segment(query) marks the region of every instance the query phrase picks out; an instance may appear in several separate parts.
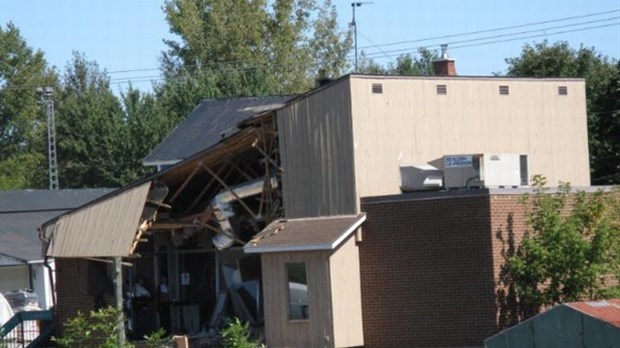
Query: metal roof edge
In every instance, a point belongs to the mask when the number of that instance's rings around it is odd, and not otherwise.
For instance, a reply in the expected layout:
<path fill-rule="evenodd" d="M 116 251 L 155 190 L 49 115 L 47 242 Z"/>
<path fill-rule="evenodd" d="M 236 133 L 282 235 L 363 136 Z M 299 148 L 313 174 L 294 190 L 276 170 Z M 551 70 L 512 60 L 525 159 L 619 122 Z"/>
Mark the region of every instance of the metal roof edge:
<path fill-rule="evenodd" d="M 351 78 L 372 79 L 399 80 L 479 80 L 485 80 L 494 81 L 499 80 L 522 81 L 532 81 L 543 82 L 547 81 L 549 82 L 558 81 L 581 82 L 585 82 L 585 78 L 543 77 L 519 77 L 496 75 L 498 76 L 470 75 L 444 76 L 428 75 L 384 75 L 362 74 L 351 74 Z"/>
<path fill-rule="evenodd" d="M 265 253 L 286 252 L 309 251 L 328 250 L 332 250 L 332 245 L 327 243 L 320 244 L 312 244 L 298 245 L 294 245 L 271 247 L 259 247 L 245 246 L 243 247 L 244 253 Z"/>
<path fill-rule="evenodd" d="M 301 245 L 291 245 L 269 246 L 251 246 L 249 241 L 243 248 L 244 253 L 267 253 L 284 252 L 307 251 L 330 250 L 334 250 L 356 230 L 357 230 L 366 219 L 366 213 L 359 213 L 361 214 L 349 215 L 345 215 L 325 216 L 314 218 L 307 218 L 287 219 L 287 221 L 296 220 L 305 220 L 310 221 L 320 219 L 327 219 L 331 218 L 335 219 L 345 217 L 355 217 L 358 219 L 335 240 L 330 243 L 313 243 Z"/>

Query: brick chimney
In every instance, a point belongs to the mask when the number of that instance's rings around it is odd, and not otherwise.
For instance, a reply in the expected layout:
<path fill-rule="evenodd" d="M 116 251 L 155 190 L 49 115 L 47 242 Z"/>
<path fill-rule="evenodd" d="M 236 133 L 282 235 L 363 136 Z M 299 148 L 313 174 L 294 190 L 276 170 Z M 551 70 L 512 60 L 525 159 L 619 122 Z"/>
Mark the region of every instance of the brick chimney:
<path fill-rule="evenodd" d="M 443 43 L 440 48 L 442 49 L 441 58 L 433 61 L 434 69 L 436 76 L 455 76 L 457 75 L 456 71 L 455 60 L 448 57 L 447 49 L 448 45 Z"/>

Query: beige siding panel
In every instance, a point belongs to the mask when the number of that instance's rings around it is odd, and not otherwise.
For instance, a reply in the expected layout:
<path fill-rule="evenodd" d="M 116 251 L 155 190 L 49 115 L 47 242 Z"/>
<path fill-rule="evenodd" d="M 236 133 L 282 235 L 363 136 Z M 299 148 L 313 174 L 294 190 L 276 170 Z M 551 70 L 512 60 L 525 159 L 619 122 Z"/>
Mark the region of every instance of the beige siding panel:
<path fill-rule="evenodd" d="M 264 298 L 265 330 L 268 346 L 273 348 L 284 347 L 308 348 L 323 347 L 333 347 L 333 340 L 331 310 L 330 302 L 331 298 L 329 292 L 330 287 L 328 261 L 328 252 L 321 251 L 313 252 L 275 253 L 267 253 L 261 255 Z M 288 288 L 286 270 L 286 264 L 291 262 L 305 262 L 306 266 L 308 285 L 309 320 L 288 321 Z"/>
<path fill-rule="evenodd" d="M 137 231 L 140 219 L 151 183 L 147 182 L 139 186 L 127 190 L 119 194 L 84 207 L 62 216 L 52 225 L 46 227 L 46 236 L 52 228 L 50 244 L 47 252 L 47 256 L 58 257 L 101 257 L 128 256 L 132 243 Z"/>
<path fill-rule="evenodd" d="M 278 132 L 282 165 L 284 170 L 282 175 L 284 208 L 287 218 L 322 216 L 340 214 L 354 214 L 357 210 L 354 179 L 351 114 L 349 79 L 344 79 L 336 84 L 294 102 L 277 113 Z"/>
<path fill-rule="evenodd" d="M 332 305 L 334 328 L 334 341 L 336 347 L 352 347 L 364 345 L 363 332 L 361 294 L 360 265 L 358 248 L 355 242 L 355 234 L 352 234 L 345 243 L 330 256 L 330 265 L 331 287 Z"/>
<path fill-rule="evenodd" d="M 490 153 L 528 153 L 530 175 L 543 173 L 554 187 L 560 181 L 568 181 L 574 186 L 586 186 L 590 184 L 588 155 L 585 91 L 584 81 L 576 79 L 552 79 L 450 78 L 382 78 L 363 76 L 352 76 L 351 88 L 356 188 L 359 197 L 400 193 L 400 180 L 399 165 L 410 165 L 431 162 L 449 154 Z M 383 83 L 383 94 L 371 94 L 371 83 Z M 447 95 L 436 95 L 436 84 L 447 84 Z M 509 95 L 499 95 L 499 85 L 509 85 Z M 558 86 L 568 86 L 568 96 L 558 96 Z"/>

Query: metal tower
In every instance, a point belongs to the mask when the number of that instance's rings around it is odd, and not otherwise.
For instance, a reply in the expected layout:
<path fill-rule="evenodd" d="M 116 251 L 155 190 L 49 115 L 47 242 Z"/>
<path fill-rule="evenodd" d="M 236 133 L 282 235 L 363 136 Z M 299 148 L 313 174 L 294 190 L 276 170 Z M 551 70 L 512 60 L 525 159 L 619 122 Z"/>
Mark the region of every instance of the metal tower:
<path fill-rule="evenodd" d="M 48 155 L 49 177 L 49 188 L 56 191 L 59 187 L 57 168 L 56 141 L 55 123 L 54 114 L 54 102 L 53 98 L 54 92 L 53 88 L 48 86 L 49 87 L 40 87 L 36 90 L 41 93 L 41 97 L 46 106 L 48 139 Z"/>

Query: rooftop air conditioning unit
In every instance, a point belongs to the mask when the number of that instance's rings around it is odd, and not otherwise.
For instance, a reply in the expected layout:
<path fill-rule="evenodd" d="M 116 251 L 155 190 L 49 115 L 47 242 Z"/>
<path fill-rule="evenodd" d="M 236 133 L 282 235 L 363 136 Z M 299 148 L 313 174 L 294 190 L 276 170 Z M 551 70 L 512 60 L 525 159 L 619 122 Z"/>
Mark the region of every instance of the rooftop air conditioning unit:
<path fill-rule="evenodd" d="M 401 182 L 401 191 L 406 192 L 426 190 L 438 190 L 442 188 L 443 184 L 443 173 L 440 169 L 428 164 L 420 164 L 422 165 L 404 166 L 400 166 Z"/>
<path fill-rule="evenodd" d="M 449 155 L 443 157 L 445 187 L 449 189 L 458 188 L 512 188 L 528 186 L 528 162 L 527 155 L 523 154 L 491 153 L 485 154 Z"/>

